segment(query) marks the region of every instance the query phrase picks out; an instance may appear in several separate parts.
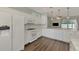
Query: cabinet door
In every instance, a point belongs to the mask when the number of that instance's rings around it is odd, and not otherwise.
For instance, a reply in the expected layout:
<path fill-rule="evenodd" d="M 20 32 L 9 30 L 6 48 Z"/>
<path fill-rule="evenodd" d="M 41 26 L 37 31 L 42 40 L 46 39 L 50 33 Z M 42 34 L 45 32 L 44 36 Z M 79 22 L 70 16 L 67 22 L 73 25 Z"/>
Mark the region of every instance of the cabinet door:
<path fill-rule="evenodd" d="M 36 39 L 42 36 L 42 29 L 37 29 L 37 35 Z"/>
<path fill-rule="evenodd" d="M 9 26 L 10 28 L 9 30 L 0 30 L 0 51 L 10 51 L 11 50 L 11 15 L 9 15 L 9 14 L 4 12 L 0 12 L 0 26 L 5 25 Z"/>
<path fill-rule="evenodd" d="M 31 31 L 25 30 L 25 44 L 28 44 L 32 39 L 32 35 Z"/>
<path fill-rule="evenodd" d="M 13 18 L 13 50 L 23 50 L 24 48 L 24 16 L 14 15 Z"/>
<path fill-rule="evenodd" d="M 47 16 L 45 15 L 41 15 L 41 22 L 42 20 L 41 24 L 43 25 L 42 28 L 47 28 Z"/>
<path fill-rule="evenodd" d="M 34 23 L 34 19 L 32 15 L 27 15 L 29 16 L 25 16 L 24 22 L 25 24 L 30 23 Z"/>
<path fill-rule="evenodd" d="M 47 24 L 47 16 L 45 15 L 41 15 L 42 22 L 40 23 L 43 24 Z"/>

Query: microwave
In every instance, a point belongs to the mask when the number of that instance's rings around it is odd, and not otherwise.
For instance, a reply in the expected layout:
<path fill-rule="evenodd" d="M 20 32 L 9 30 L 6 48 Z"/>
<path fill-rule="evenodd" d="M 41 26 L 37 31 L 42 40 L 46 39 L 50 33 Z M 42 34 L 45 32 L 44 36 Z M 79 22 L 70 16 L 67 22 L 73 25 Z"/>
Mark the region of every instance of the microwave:
<path fill-rule="evenodd" d="M 59 23 L 52 23 L 52 26 L 59 26 Z"/>

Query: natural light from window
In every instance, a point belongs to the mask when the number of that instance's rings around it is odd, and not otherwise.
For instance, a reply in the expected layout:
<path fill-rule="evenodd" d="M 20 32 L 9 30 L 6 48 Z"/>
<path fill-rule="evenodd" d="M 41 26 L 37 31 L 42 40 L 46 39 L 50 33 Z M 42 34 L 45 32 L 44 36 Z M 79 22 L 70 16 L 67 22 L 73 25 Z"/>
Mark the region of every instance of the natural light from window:
<path fill-rule="evenodd" d="M 64 19 L 66 20 L 62 20 L 61 23 L 61 28 L 68 29 L 73 29 L 77 28 L 77 24 L 76 20 L 70 20 L 72 19 L 68 20 Z"/>

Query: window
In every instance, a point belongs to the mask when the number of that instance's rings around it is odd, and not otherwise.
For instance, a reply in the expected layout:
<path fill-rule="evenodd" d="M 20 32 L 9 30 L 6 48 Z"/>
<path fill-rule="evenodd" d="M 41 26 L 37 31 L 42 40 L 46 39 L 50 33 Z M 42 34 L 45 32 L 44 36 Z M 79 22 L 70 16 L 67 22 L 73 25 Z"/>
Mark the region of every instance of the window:
<path fill-rule="evenodd" d="M 61 28 L 69 29 L 73 29 L 74 28 L 74 24 L 61 24 Z"/>
<path fill-rule="evenodd" d="M 61 24 L 61 28 L 67 28 L 67 24 Z"/>
<path fill-rule="evenodd" d="M 70 29 L 74 29 L 75 27 L 75 21 L 73 20 L 62 20 L 61 24 L 61 28 Z"/>

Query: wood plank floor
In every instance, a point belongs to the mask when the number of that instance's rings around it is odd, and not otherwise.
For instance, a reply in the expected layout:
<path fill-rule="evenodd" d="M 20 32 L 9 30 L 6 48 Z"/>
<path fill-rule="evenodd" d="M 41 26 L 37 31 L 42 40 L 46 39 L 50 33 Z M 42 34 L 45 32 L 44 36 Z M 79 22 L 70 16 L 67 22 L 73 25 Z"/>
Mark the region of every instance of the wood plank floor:
<path fill-rule="evenodd" d="M 56 40 L 51 39 L 44 37 L 42 37 L 33 42 L 29 44 L 25 45 L 25 47 L 24 51 L 69 51 L 69 44 L 67 43 Z"/>

